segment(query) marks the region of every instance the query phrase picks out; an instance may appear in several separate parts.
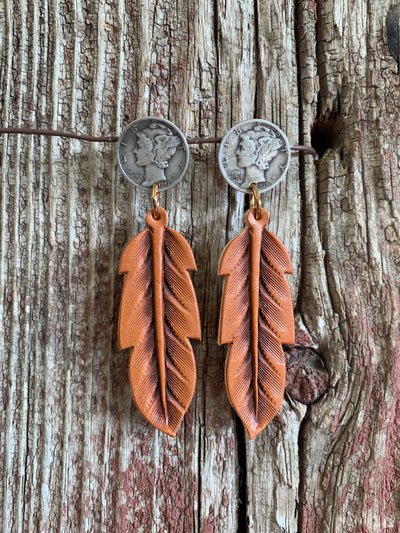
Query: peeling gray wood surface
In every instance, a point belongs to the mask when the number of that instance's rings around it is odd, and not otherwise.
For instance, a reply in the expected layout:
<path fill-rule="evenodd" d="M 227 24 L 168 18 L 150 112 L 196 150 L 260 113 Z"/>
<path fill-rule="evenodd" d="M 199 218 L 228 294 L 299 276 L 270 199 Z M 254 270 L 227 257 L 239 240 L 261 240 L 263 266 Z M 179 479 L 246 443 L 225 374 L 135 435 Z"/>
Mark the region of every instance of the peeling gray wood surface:
<path fill-rule="evenodd" d="M 278 417 L 257 439 L 248 441 L 227 400 L 224 385 L 224 349 L 216 345 L 221 280 L 217 279 L 218 258 L 224 246 L 241 228 L 247 200 L 226 185 L 217 168 L 217 146 L 192 146 L 190 170 L 179 186 L 161 196 L 172 226 L 192 243 L 198 267 L 194 277 L 202 317 L 203 340 L 195 343 L 198 377 L 196 396 L 175 441 L 149 427 L 133 405 L 127 375 L 128 351 L 119 352 L 116 335 L 121 281 L 117 267 L 125 242 L 142 229 L 150 198 L 127 183 L 117 169 L 115 145 L 35 136 L 1 135 L 0 312 L 0 531 L 217 532 L 386 533 L 398 531 L 400 516 L 398 487 L 400 343 L 399 326 L 399 76 L 385 39 L 386 14 L 392 5 L 389 1 L 261 1 L 93 2 L 4 0 L 0 5 L 0 125 L 29 126 L 100 135 L 118 135 L 126 124 L 138 117 L 158 114 L 176 123 L 187 136 L 221 136 L 235 123 L 256 116 L 279 124 L 292 144 L 311 143 L 311 131 L 321 156 L 315 164 L 310 156 L 294 157 L 287 180 L 262 198 L 271 216 L 270 229 L 283 240 L 293 260 L 294 275 L 290 277 L 298 326 L 298 350 L 309 344 L 324 358 L 330 374 L 330 390 L 309 407 L 287 395 Z"/>

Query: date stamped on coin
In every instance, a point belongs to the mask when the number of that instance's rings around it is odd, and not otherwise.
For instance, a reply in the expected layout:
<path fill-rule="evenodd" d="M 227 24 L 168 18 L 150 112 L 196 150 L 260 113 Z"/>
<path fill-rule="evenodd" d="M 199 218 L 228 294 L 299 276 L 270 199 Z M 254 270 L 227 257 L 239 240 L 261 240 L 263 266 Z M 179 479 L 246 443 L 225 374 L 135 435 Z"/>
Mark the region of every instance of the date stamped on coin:
<path fill-rule="evenodd" d="M 285 134 L 275 125 L 262 119 L 255 119 L 242 122 L 231 129 L 222 140 L 219 152 L 219 166 L 224 177 L 231 186 L 244 193 L 252 194 L 251 184 L 255 184 L 260 194 L 272 188 L 284 179 L 290 164 L 290 146 Z"/>
<path fill-rule="evenodd" d="M 122 133 L 118 141 L 117 150 L 118 163 L 125 177 L 136 186 L 147 191 L 151 191 L 153 185 L 158 183 L 160 191 L 169 189 L 176 185 L 183 177 L 187 169 L 189 161 L 189 150 L 187 142 L 182 132 L 172 123 L 164 119 L 156 117 L 147 117 L 135 121 L 128 125 Z"/>

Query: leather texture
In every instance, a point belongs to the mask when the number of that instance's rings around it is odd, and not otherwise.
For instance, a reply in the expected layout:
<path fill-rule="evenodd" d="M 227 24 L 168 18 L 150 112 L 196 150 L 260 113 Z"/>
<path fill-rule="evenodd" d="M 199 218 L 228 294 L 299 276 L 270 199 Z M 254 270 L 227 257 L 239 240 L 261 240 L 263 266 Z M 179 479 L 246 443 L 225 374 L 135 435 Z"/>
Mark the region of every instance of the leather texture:
<path fill-rule="evenodd" d="M 120 273 L 125 273 L 121 302 L 119 321 L 119 337 L 120 349 L 131 347 L 129 374 L 132 393 L 136 404 L 143 416 L 156 428 L 171 436 L 175 437 L 181 422 L 191 402 L 194 393 L 196 381 L 196 371 L 194 353 L 188 338 L 201 339 L 201 328 L 197 301 L 194 289 L 188 270 L 197 270 L 192 250 L 182 235 L 167 227 L 168 217 L 166 211 L 159 207 L 159 219 L 154 218 L 152 210 L 147 213 L 146 218 L 147 228 L 132 239 L 125 248 L 120 263 Z"/>
<path fill-rule="evenodd" d="M 244 218 L 245 227 L 223 250 L 219 265 L 219 274 L 225 276 L 221 306 L 218 344 L 229 344 L 225 370 L 226 385 L 230 402 L 246 428 L 250 439 L 259 434 L 277 414 L 281 405 L 285 388 L 285 356 L 281 344 L 293 344 L 295 339 L 293 307 L 290 289 L 284 273 L 292 273 L 291 260 L 282 242 L 272 233 L 266 229 L 269 219 L 268 212 L 263 208 L 259 219 L 255 218 L 256 208 L 246 211 Z"/>

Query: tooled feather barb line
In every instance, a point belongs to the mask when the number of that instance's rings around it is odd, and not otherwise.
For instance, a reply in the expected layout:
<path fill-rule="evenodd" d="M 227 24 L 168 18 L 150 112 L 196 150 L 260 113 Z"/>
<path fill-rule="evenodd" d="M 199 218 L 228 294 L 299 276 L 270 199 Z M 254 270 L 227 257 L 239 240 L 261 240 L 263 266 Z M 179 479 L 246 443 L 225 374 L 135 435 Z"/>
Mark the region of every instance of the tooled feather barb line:
<path fill-rule="evenodd" d="M 183 417 L 191 402 L 195 390 L 196 374 L 194 354 L 188 338 L 200 339 L 201 330 L 197 300 L 188 270 L 197 270 L 191 247 L 181 234 L 167 227 L 168 216 L 165 210 L 158 208 L 159 218 L 155 219 L 151 210 L 146 215 L 147 228 L 132 239 L 125 248 L 120 262 L 120 273 L 125 273 L 125 278 L 121 301 L 119 325 L 119 340 L 121 349 L 131 347 L 129 374 L 132 393 L 136 404 L 141 413 L 153 426 L 171 436 L 175 436 Z"/>
<path fill-rule="evenodd" d="M 225 370 L 228 395 L 233 407 L 243 422 L 250 438 L 253 438 L 263 430 L 277 414 L 282 403 L 285 385 L 285 356 L 281 344 L 294 344 L 294 322 L 292 302 L 289 286 L 284 273 L 293 273 L 290 258 L 281 241 L 272 233 L 265 229 L 269 219 L 268 212 L 263 208 L 259 218 L 255 218 L 256 209 L 250 209 L 244 216 L 245 228 L 225 248 L 221 256 L 218 273 L 225 276 L 221 308 L 219 330 L 219 344 L 229 344 Z"/>

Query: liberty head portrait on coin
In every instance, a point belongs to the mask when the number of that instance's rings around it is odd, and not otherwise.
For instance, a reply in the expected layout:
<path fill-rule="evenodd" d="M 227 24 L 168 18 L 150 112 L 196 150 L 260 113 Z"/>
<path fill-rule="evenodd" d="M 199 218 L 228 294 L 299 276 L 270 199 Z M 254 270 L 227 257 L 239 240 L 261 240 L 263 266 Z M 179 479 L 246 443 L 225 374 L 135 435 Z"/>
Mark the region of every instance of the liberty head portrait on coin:
<path fill-rule="evenodd" d="M 183 176 L 188 166 L 189 152 L 186 140 L 181 131 L 173 124 L 166 120 L 158 118 L 150 118 L 138 119 L 129 125 L 120 136 L 117 151 L 119 164 L 124 175 L 136 186 L 148 190 L 158 182 L 160 190 L 166 190 L 178 183 Z"/>
<path fill-rule="evenodd" d="M 150 124 L 149 127 L 137 133 L 137 143 L 133 151 L 136 157 L 136 164 L 140 167 L 144 167 L 145 171 L 145 181 L 141 184 L 144 188 L 151 186 L 155 183 L 159 183 L 167 179 L 164 173 L 164 169 L 168 168 L 168 161 L 171 159 L 180 143 L 180 139 L 167 128 L 158 124 Z"/>
<path fill-rule="evenodd" d="M 261 119 L 256 119 L 243 122 L 230 130 L 222 140 L 219 155 L 219 161 L 222 174 L 231 186 L 245 193 L 251 193 L 251 185 L 256 184 L 261 193 L 271 188 L 284 178 L 290 163 L 290 148 L 287 138 L 277 126 Z"/>
<path fill-rule="evenodd" d="M 278 155 L 279 149 L 283 144 L 282 140 L 276 137 L 275 133 L 264 126 L 255 126 L 254 129 L 240 135 L 240 142 L 236 154 L 238 167 L 246 169 L 245 180 L 240 186 L 243 188 L 249 188 L 252 183 L 257 184 L 265 181 L 264 171 L 269 168 L 269 164 L 272 159 Z"/>

